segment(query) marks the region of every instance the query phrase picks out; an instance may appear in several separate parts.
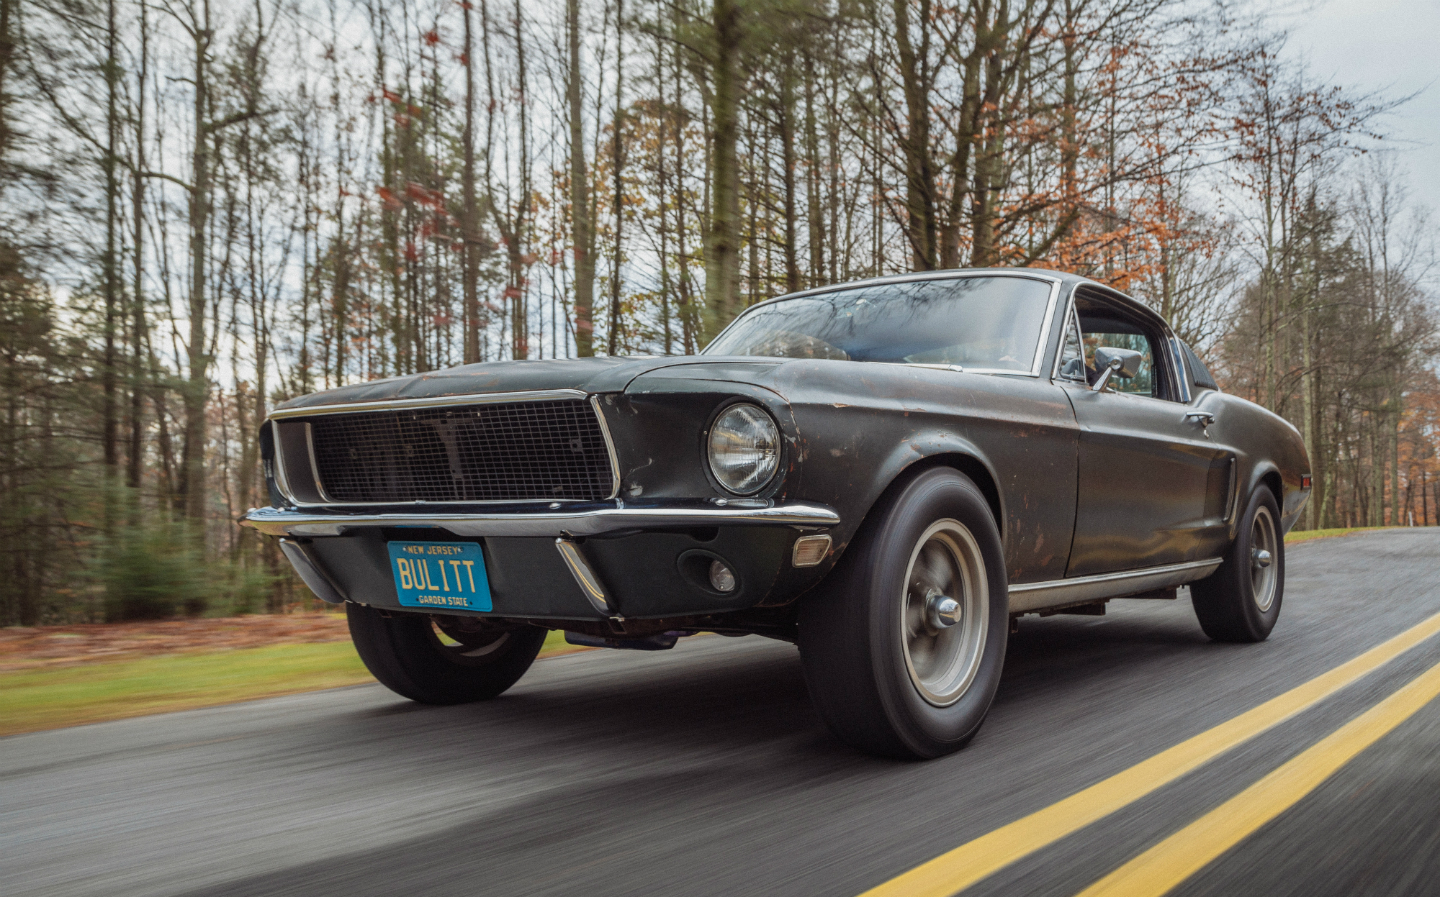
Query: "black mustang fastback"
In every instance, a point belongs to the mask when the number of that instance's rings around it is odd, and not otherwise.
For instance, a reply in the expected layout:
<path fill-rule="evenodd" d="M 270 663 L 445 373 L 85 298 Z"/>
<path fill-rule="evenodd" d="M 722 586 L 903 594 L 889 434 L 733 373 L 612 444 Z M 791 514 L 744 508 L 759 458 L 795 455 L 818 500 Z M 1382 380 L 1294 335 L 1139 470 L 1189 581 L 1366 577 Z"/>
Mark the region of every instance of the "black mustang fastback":
<path fill-rule="evenodd" d="M 1100 613 L 1112 597 L 1172 598 L 1187 583 L 1201 627 L 1217 641 L 1263 641 L 1278 618 L 1284 579 L 1283 538 L 1310 495 L 1310 469 L 1300 436 L 1286 420 L 1220 390 L 1197 356 L 1147 307 L 1091 280 L 1027 268 L 887 277 L 779 297 L 746 310 L 700 356 L 526 361 L 481 364 L 334 389 L 284 403 L 263 426 L 262 450 L 272 506 L 249 511 L 242 523 L 276 536 L 302 579 L 324 601 L 344 602 L 358 653 L 380 682 L 417 702 L 456 703 L 495 697 L 519 680 L 552 629 L 578 644 L 657 649 L 698 631 L 762 635 L 797 643 L 812 700 L 836 736 L 863 749 L 898 757 L 933 757 L 962 747 L 980 727 L 995 693 L 1013 620 L 1026 613 Z"/>

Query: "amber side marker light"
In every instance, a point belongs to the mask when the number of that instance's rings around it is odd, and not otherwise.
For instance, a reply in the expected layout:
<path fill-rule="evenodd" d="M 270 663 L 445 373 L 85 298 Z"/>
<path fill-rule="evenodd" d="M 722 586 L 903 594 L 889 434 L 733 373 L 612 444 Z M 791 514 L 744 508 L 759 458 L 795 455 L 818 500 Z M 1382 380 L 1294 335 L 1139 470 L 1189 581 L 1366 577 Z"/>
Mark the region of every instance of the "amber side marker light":
<path fill-rule="evenodd" d="M 796 540 L 792 552 L 792 563 L 794 567 L 801 568 L 817 566 L 824 559 L 830 548 L 832 540 L 830 535 L 819 535 L 817 536 L 804 536 Z"/>

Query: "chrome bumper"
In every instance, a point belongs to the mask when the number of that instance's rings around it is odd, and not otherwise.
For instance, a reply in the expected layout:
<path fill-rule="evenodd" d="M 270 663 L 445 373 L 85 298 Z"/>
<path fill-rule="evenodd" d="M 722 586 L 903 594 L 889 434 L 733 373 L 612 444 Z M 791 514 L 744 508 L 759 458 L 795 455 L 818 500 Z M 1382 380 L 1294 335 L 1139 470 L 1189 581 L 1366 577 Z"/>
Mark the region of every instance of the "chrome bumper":
<path fill-rule="evenodd" d="M 402 513 L 356 514 L 321 513 L 265 507 L 252 509 L 238 522 L 271 536 L 336 536 L 353 528 L 395 526 L 440 528 L 462 537 L 546 537 L 589 536 L 630 529 L 755 525 L 784 525 L 806 527 L 832 527 L 841 521 L 835 510 L 819 504 L 791 503 L 767 507 L 631 508 L 618 507 L 569 512 L 563 510 L 531 513 Z"/>

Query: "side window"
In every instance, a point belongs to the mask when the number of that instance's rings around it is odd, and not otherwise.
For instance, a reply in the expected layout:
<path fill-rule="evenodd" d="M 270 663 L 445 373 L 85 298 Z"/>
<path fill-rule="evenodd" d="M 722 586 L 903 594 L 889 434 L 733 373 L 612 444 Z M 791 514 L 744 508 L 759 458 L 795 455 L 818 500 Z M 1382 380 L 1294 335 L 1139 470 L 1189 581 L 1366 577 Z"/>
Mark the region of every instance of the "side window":
<path fill-rule="evenodd" d="M 1165 339 L 1161 327 L 1148 314 L 1100 290 L 1081 287 L 1074 296 L 1073 305 L 1078 320 L 1086 380 L 1093 385 L 1100 375 L 1095 362 L 1096 349 L 1103 347 L 1139 352 L 1141 359 L 1136 375 L 1129 379 L 1110 378 L 1106 390 L 1173 401 L 1184 393 L 1173 380 L 1170 345 Z"/>
<path fill-rule="evenodd" d="M 1068 318 L 1062 342 L 1059 363 L 1059 376 L 1064 379 L 1079 381 L 1087 381 L 1084 349 L 1077 318 L 1072 310 Z"/>
<path fill-rule="evenodd" d="M 1102 329 L 1086 329 L 1083 334 L 1087 379 L 1093 383 L 1099 372 L 1095 362 L 1095 350 L 1099 347 L 1126 349 L 1139 352 L 1143 357 L 1137 374 L 1128 380 L 1112 377 L 1109 382 L 1117 392 L 1150 396 L 1157 396 L 1154 372 L 1154 361 L 1155 355 L 1150 339 L 1143 333 L 1124 332 L 1114 329 L 1117 322 L 1099 325 Z"/>

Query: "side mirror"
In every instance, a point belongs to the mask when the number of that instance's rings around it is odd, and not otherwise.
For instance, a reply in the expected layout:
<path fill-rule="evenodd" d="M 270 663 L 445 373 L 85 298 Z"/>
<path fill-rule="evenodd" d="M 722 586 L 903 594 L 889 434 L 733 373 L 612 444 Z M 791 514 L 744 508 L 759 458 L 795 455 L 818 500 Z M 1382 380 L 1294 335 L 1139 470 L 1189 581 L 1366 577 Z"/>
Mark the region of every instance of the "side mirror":
<path fill-rule="evenodd" d="M 1143 360 L 1143 354 L 1137 351 L 1108 347 L 1098 347 L 1094 354 L 1096 365 L 1102 372 L 1092 388 L 1093 392 L 1103 390 L 1112 376 L 1128 379 L 1132 378 L 1138 373 Z"/>

